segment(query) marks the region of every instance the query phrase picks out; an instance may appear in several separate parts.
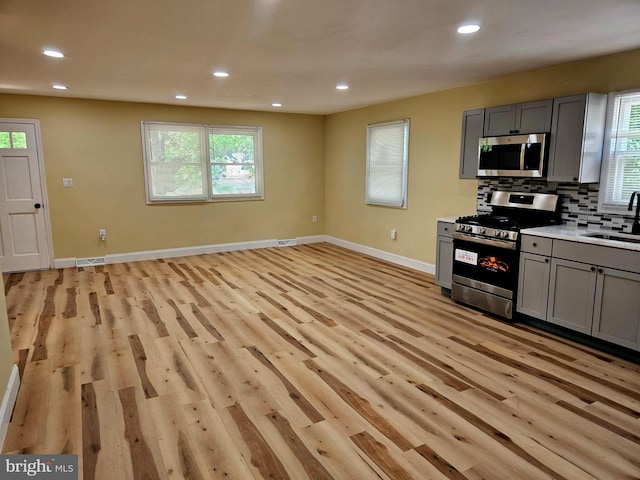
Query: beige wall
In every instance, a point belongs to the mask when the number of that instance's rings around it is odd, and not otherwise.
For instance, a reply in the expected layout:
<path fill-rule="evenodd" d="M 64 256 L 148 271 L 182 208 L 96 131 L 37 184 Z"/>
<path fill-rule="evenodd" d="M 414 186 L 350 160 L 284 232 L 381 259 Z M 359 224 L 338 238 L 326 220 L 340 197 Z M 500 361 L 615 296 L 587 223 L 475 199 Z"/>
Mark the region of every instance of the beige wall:
<path fill-rule="evenodd" d="M 109 253 L 120 253 L 180 247 L 293 237 L 322 234 L 325 230 L 324 167 L 324 118 L 319 116 L 255 112 L 15 95 L 0 95 L 0 116 L 40 119 L 55 258 L 100 256 Z M 265 181 L 265 201 L 171 205 L 145 205 L 145 197 L 140 124 L 143 120 L 158 121 L 262 126 Z M 74 188 L 62 188 L 62 177 L 73 177 Z M 98 228 L 106 228 L 108 240 L 103 244 L 98 238 Z M 312 214 L 319 217 L 318 223 L 311 223 Z"/>
<path fill-rule="evenodd" d="M 38 118 L 41 126 L 55 258 L 81 257 L 179 247 L 325 234 L 430 263 L 435 261 L 435 217 L 474 212 L 477 181 L 457 179 L 462 111 L 469 109 L 592 91 L 603 92 L 640 87 L 640 50 L 630 52 L 557 66 L 474 85 L 327 116 L 285 114 L 15 95 L 0 95 L 0 117 Z M 265 201 L 178 205 L 146 205 L 141 147 L 140 122 L 144 120 L 222 124 L 259 125 L 264 127 Z M 366 124 L 404 118 L 411 118 L 408 206 L 405 210 L 364 205 Z M 75 187 L 62 189 L 61 178 L 73 177 Z M 108 241 L 101 244 L 97 234 L 99 228 L 107 228 Z M 397 241 L 390 240 L 390 229 L 398 229 Z M 319 216 L 319 223 L 311 224 L 311 215 Z"/>
<path fill-rule="evenodd" d="M 326 233 L 339 238 L 430 263 L 435 262 L 436 217 L 475 213 L 477 180 L 458 180 L 462 111 L 470 109 L 590 92 L 603 92 L 640 88 L 640 49 L 631 52 L 577 62 L 507 77 L 476 85 L 439 92 L 328 116 L 326 122 L 326 204 L 327 218 Z M 406 210 L 364 205 L 366 124 L 410 117 L 408 205 Z M 389 239 L 392 227 L 398 230 L 397 241 Z"/>

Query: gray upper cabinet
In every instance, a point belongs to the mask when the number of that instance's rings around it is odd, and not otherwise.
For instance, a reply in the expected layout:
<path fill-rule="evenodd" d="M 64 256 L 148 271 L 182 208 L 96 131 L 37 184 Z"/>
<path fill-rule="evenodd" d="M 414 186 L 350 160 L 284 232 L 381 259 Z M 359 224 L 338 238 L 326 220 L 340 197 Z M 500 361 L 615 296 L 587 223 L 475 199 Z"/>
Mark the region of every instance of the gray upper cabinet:
<path fill-rule="evenodd" d="M 461 146 L 460 155 L 460 165 L 459 178 L 464 179 L 475 179 L 477 175 L 478 165 L 479 140 L 483 135 L 483 130 L 485 110 L 482 109 L 463 111 Z"/>
<path fill-rule="evenodd" d="M 606 113 L 607 95 L 590 93 L 586 94 L 557 98 L 553 100 L 553 110 L 547 181 L 594 183 L 599 181 Z"/>
<path fill-rule="evenodd" d="M 498 136 L 514 134 L 524 134 L 549 132 L 551 127 L 553 99 L 510 105 L 493 107 L 485 109 L 483 136 Z"/>

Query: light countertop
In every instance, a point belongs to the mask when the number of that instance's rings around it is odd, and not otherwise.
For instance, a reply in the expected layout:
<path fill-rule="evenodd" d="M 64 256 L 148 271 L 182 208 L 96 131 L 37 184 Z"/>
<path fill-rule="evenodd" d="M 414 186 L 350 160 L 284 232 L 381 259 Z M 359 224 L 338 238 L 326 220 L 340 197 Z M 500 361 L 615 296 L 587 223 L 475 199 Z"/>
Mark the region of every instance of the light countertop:
<path fill-rule="evenodd" d="M 636 243 L 596 238 L 583 235 L 589 233 L 604 233 L 614 235 L 620 233 L 608 230 L 588 229 L 584 227 L 580 227 L 569 225 L 556 225 L 551 226 L 532 228 L 521 230 L 520 234 L 531 235 L 555 239 L 565 240 L 598 245 L 625 249 L 630 250 L 640 251 L 640 243 Z"/>

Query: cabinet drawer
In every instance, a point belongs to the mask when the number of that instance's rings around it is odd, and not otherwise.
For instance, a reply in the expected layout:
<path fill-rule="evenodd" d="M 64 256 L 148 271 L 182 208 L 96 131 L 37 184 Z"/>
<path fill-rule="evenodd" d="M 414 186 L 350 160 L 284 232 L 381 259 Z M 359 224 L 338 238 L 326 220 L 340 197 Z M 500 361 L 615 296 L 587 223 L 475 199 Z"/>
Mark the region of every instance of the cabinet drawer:
<path fill-rule="evenodd" d="M 555 240 L 553 243 L 553 257 L 580 262 L 632 272 L 640 273 L 640 251 L 621 249 L 617 248 L 563 240 Z"/>
<path fill-rule="evenodd" d="M 454 223 L 444 222 L 441 221 L 437 223 L 437 235 L 451 237 L 454 230 Z"/>
<path fill-rule="evenodd" d="M 534 253 L 542 255 L 550 256 L 552 251 L 552 239 L 548 238 L 529 235 L 523 235 L 521 243 L 521 250 L 524 252 Z"/>

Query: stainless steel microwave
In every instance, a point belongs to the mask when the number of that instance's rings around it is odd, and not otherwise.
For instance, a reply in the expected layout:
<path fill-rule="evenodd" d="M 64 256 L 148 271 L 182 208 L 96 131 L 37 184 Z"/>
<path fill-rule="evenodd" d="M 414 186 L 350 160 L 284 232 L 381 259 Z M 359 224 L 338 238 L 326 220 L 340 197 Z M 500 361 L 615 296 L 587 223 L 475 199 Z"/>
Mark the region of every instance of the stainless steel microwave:
<path fill-rule="evenodd" d="M 547 133 L 493 137 L 483 137 L 479 141 L 478 177 L 541 177 L 545 176 L 546 159 L 548 150 L 547 145 Z"/>

